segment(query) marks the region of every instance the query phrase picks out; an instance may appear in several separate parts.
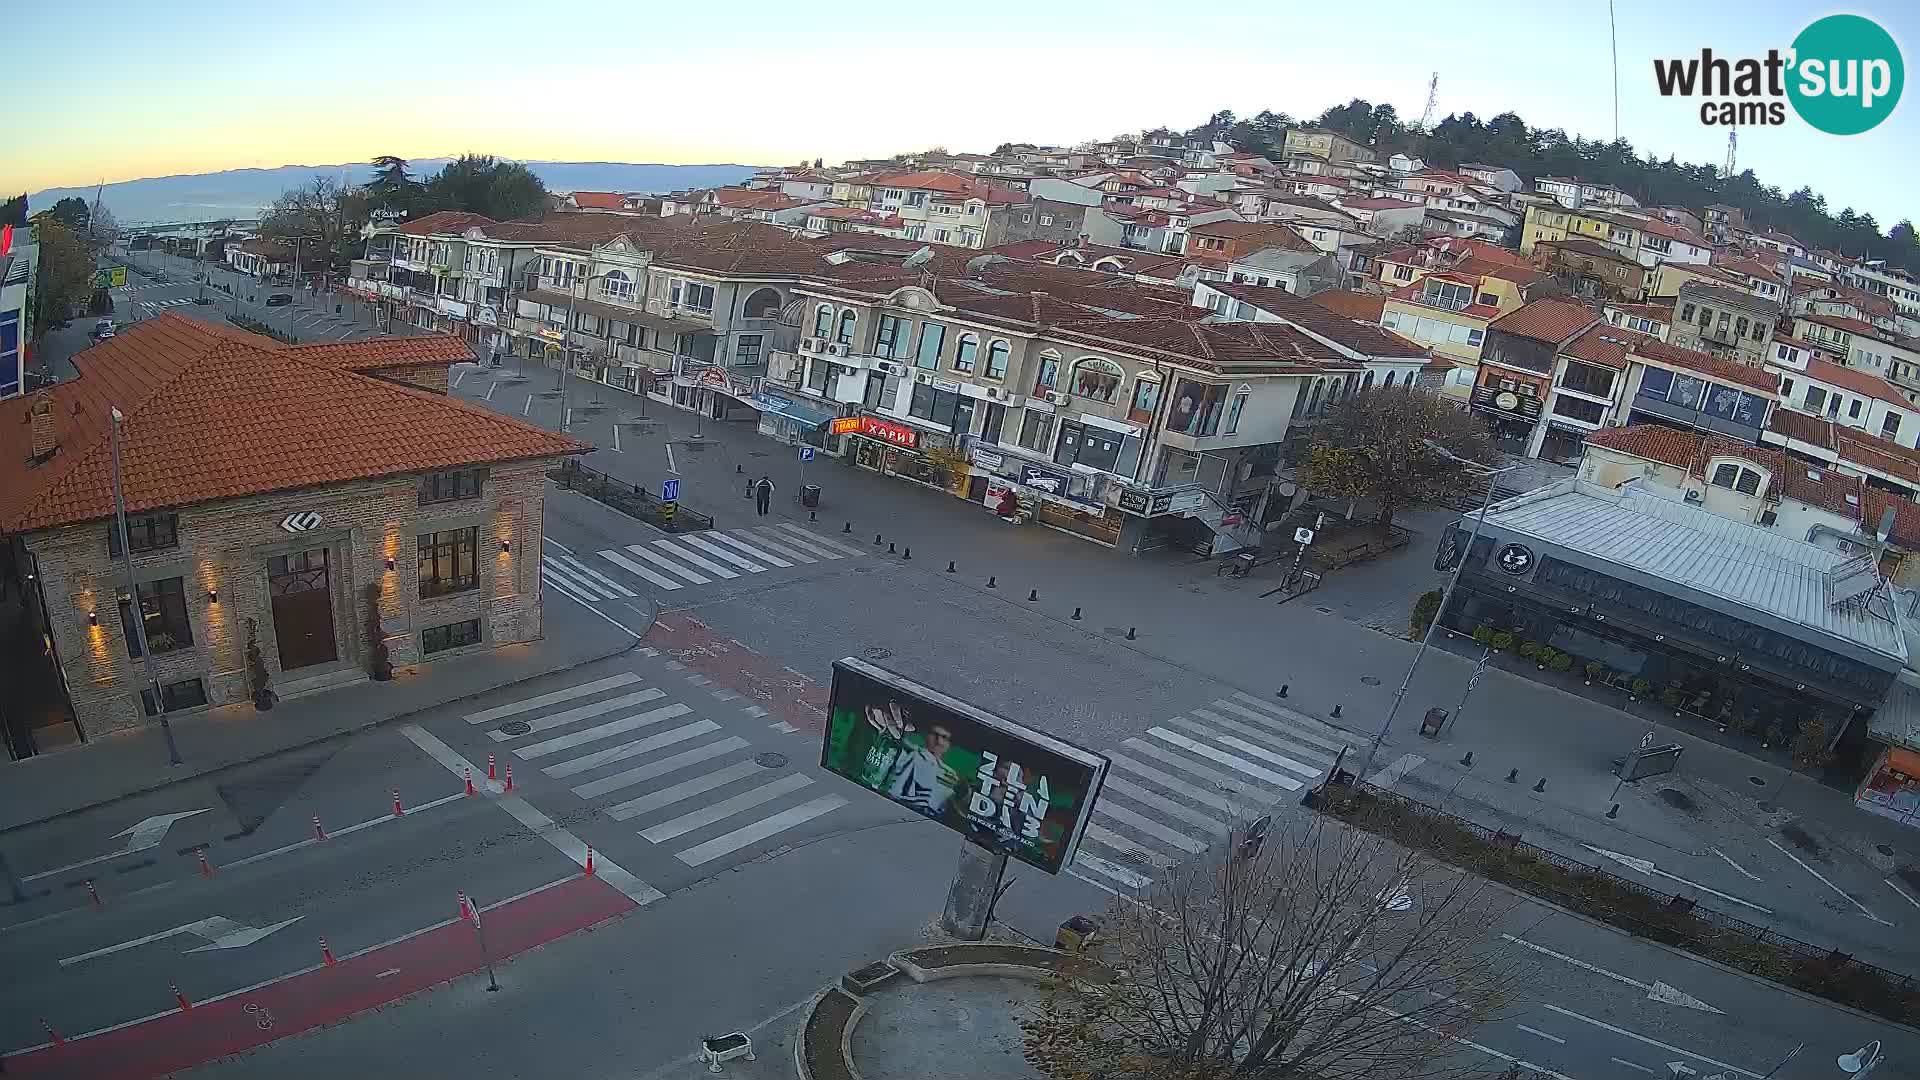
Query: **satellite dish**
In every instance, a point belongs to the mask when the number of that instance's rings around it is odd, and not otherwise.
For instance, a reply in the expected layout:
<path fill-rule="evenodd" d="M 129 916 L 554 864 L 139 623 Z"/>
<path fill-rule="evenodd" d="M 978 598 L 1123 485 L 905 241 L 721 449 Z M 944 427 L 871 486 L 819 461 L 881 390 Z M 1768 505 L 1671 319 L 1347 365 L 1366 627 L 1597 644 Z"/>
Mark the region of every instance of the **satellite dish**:
<path fill-rule="evenodd" d="M 911 269 L 921 267 L 932 261 L 935 251 L 929 246 L 924 245 L 907 257 L 902 264 L 903 268 Z"/>

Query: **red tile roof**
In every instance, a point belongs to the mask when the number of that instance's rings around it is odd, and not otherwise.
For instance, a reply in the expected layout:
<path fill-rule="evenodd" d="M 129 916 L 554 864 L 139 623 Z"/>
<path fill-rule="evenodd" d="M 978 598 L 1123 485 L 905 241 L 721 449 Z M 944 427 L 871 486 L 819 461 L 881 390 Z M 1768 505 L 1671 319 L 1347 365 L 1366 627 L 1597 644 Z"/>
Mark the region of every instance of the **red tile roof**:
<path fill-rule="evenodd" d="M 1562 354 L 1581 360 L 1620 370 L 1626 370 L 1629 355 L 1638 340 L 1654 340 L 1644 335 L 1600 322 L 1580 332 L 1575 338 L 1560 349 Z"/>
<path fill-rule="evenodd" d="M 1340 316 L 1282 288 L 1257 286 L 1238 283 L 1208 281 L 1207 286 L 1258 308 L 1302 330 L 1367 356 L 1385 359 L 1423 359 L 1429 354 L 1427 349 L 1377 326 Z"/>
<path fill-rule="evenodd" d="M 399 225 L 399 232 L 414 236 L 444 235 L 464 233 L 469 228 L 494 224 L 491 219 L 479 214 L 456 211 L 439 211 Z"/>
<path fill-rule="evenodd" d="M 474 354 L 465 342 L 450 335 L 431 334 L 425 335 L 291 346 L 284 349 L 285 354 L 302 361 L 359 372 L 402 367 L 443 366 L 474 359 Z"/>
<path fill-rule="evenodd" d="M 122 473 L 128 511 L 142 511 L 468 465 L 565 456 L 592 449 L 583 443 L 441 395 L 341 370 L 339 355 L 322 363 L 267 338 L 169 313 L 138 324 L 75 357 L 79 378 L 0 404 L 0 533 L 28 532 L 109 517 L 114 506 L 110 472 L 109 413 L 116 406 L 122 411 Z M 29 410 L 43 400 L 53 404 L 59 450 L 40 465 L 30 465 Z"/>
<path fill-rule="evenodd" d="M 1786 438 L 1830 451 L 1836 451 L 1835 425 L 1824 419 L 1788 409 L 1781 408 L 1774 410 L 1768 424 L 1768 431 Z"/>
<path fill-rule="evenodd" d="M 624 196 L 618 193 L 611 192 L 573 191 L 569 196 L 574 204 L 584 209 L 617 210 L 624 208 Z"/>
<path fill-rule="evenodd" d="M 1340 289 L 1322 291 L 1309 296 L 1310 301 L 1336 314 L 1352 320 L 1378 324 L 1382 316 L 1385 299 L 1383 295 Z"/>
<path fill-rule="evenodd" d="M 1343 199 L 1340 204 L 1344 209 L 1385 210 L 1405 209 L 1421 207 L 1423 204 L 1404 200 L 1382 197 Z"/>
<path fill-rule="evenodd" d="M 1589 308 L 1573 302 L 1550 298 L 1531 302 L 1491 322 L 1487 328 L 1552 344 L 1557 346 L 1597 320 L 1598 316 Z"/>
<path fill-rule="evenodd" d="M 1809 359 L 1805 373 L 1806 378 L 1837 386 L 1856 394 L 1877 399 L 1911 411 L 1916 408 L 1885 379 L 1866 371 L 1837 364 L 1815 357 Z"/>
<path fill-rule="evenodd" d="M 1855 318 L 1833 314 L 1813 313 L 1797 317 L 1806 321 L 1853 334 L 1891 343 L 1897 342 L 1897 335 L 1879 328 L 1870 323 Z"/>

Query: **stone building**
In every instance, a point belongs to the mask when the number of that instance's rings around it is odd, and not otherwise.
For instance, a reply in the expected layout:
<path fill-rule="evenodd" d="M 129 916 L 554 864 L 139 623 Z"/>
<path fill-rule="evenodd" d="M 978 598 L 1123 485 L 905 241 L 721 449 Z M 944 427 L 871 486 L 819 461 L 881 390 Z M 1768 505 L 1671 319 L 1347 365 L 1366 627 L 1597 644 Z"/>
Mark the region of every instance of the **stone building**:
<path fill-rule="evenodd" d="M 166 313 L 77 356 L 78 378 L 0 405 L 0 523 L 22 600 L 10 615 L 24 621 L 43 656 L 7 656 L 10 671 L 40 667 L 64 710 L 42 710 L 32 731 L 8 731 L 13 756 L 136 727 L 148 716 L 248 701 L 251 691 L 246 644 L 256 640 L 273 690 L 283 698 L 369 678 L 376 632 L 395 667 L 540 637 L 543 472 L 585 445 L 443 396 L 447 364 L 472 357 L 459 339 L 435 336 L 290 347 L 233 329 Z M 122 558 L 115 514 L 115 426 L 131 562 Z"/>

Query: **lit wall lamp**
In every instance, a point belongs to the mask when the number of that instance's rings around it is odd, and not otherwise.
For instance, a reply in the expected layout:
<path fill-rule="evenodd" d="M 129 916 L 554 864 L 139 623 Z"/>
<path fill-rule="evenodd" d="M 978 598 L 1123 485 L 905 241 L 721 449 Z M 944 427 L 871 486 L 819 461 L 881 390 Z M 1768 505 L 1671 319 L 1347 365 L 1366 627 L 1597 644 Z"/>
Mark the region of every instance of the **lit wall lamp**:
<path fill-rule="evenodd" d="M 209 589 L 207 593 L 207 599 L 210 604 L 217 604 L 219 600 L 218 594 L 216 589 Z"/>
<path fill-rule="evenodd" d="M 97 611 L 90 611 L 88 616 L 89 626 L 98 626 Z"/>
<path fill-rule="evenodd" d="M 395 569 L 395 560 L 390 557 L 384 560 L 385 570 L 390 572 Z"/>
<path fill-rule="evenodd" d="M 500 546 L 501 553 L 506 553 L 510 552 L 510 541 L 502 540 Z"/>

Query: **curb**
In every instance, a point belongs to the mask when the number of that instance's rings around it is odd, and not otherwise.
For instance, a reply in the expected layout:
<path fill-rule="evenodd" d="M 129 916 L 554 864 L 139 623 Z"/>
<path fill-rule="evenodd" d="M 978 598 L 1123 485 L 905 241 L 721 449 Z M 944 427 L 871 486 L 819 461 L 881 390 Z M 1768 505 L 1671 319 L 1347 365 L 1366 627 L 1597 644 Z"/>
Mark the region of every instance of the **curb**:
<path fill-rule="evenodd" d="M 371 720 L 285 745 L 255 756 L 223 764 L 209 770 L 189 776 L 172 777 L 120 792 L 108 798 L 0 829 L 0 837 L 181 784 L 216 778 L 232 770 L 283 754 L 309 748 L 395 723 L 408 721 L 427 712 L 472 699 L 524 682 L 551 676 L 628 653 L 640 647 L 644 631 L 619 648 L 598 653 L 545 670 L 487 685 L 464 693 L 387 717 Z M 657 617 L 657 606 L 649 616 L 648 631 Z"/>

